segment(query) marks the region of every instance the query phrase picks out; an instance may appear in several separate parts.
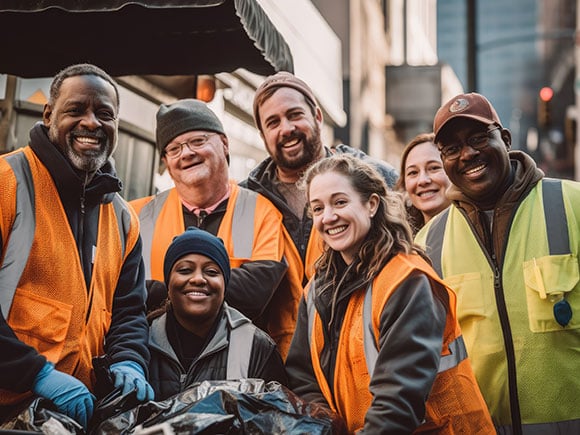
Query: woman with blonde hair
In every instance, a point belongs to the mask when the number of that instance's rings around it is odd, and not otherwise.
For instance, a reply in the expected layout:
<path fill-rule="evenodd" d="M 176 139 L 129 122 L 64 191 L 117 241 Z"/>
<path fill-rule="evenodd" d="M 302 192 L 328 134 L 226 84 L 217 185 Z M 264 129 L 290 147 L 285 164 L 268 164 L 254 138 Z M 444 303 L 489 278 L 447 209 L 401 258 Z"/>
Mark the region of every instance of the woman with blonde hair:
<path fill-rule="evenodd" d="M 488 434 L 494 430 L 489 414 L 473 375 L 455 315 L 455 296 L 438 277 L 426 261 L 421 250 L 413 242 L 400 194 L 390 191 L 376 171 L 363 161 L 347 155 L 334 155 L 318 162 L 308 169 L 303 178 L 314 226 L 324 242 L 324 252 L 316 264 L 316 274 L 306 287 L 300 307 L 297 325 L 286 364 L 291 388 L 307 400 L 325 404 L 344 418 L 350 432 L 371 433 L 401 433 L 422 432 Z"/>

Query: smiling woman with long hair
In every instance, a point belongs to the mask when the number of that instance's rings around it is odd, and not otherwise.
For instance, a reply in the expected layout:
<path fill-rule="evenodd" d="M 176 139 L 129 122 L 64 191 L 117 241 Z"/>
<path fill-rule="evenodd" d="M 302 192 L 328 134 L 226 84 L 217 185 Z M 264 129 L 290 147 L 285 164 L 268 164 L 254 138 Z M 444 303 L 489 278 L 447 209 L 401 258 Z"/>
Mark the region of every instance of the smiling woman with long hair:
<path fill-rule="evenodd" d="M 400 194 L 389 190 L 377 172 L 363 161 L 347 155 L 336 155 L 320 161 L 306 171 L 303 180 L 314 225 L 324 243 L 324 252 L 316 264 L 316 273 L 305 289 L 295 333 L 286 363 L 291 388 L 305 399 L 325 404 L 344 418 L 350 432 L 379 433 L 410 433 L 416 430 L 435 430 L 439 433 L 493 433 L 493 425 L 473 375 L 455 315 L 455 295 L 440 280 L 424 258 L 421 249 L 414 245 Z"/>
<path fill-rule="evenodd" d="M 448 207 L 451 201 L 446 196 L 446 191 L 451 183 L 444 170 L 439 150 L 434 143 L 434 133 L 423 133 L 416 136 L 408 143 L 403 151 L 401 159 L 400 176 L 396 185 L 397 190 L 405 193 L 407 216 L 415 234 L 421 228 L 433 217 Z"/>

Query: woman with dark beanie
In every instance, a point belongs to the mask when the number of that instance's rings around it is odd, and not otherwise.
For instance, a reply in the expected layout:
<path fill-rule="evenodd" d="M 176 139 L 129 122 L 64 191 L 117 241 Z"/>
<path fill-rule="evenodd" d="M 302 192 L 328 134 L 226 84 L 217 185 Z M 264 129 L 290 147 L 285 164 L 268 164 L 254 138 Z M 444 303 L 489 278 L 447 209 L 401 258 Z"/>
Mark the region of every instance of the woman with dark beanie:
<path fill-rule="evenodd" d="M 288 384 L 282 360 L 272 339 L 238 311 L 228 306 L 224 299 L 225 289 L 230 277 L 230 264 L 228 255 L 222 240 L 206 231 L 191 227 L 174 239 L 165 254 L 163 270 L 165 283 L 168 289 L 168 298 L 164 307 L 149 314 L 150 328 L 149 346 L 151 351 L 150 382 L 155 392 L 155 400 L 163 400 L 182 391 L 194 383 L 206 380 L 217 380 L 255 378 Z"/>

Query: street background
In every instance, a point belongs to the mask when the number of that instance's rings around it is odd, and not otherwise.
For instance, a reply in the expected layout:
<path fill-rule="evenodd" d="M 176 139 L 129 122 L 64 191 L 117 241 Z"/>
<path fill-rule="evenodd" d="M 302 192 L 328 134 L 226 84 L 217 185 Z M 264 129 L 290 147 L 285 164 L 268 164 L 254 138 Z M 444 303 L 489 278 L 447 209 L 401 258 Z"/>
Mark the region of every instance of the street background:
<path fill-rule="evenodd" d="M 159 104 L 190 97 L 204 98 L 222 120 L 230 141 L 232 178 L 240 180 L 267 155 L 252 119 L 252 95 L 265 76 L 280 70 L 290 70 L 311 85 L 324 112 L 324 144 L 346 143 L 398 167 L 403 145 L 417 133 L 430 131 L 435 110 L 456 93 L 475 91 L 486 95 L 495 106 L 504 125 L 512 131 L 513 148 L 527 151 L 548 175 L 580 180 L 580 149 L 577 145 L 580 46 L 578 0 L 247 0 L 137 1 L 107 0 L 78 2 L 70 0 L 44 1 L 3 0 L 0 13 L 0 153 L 27 145 L 29 129 L 40 118 L 52 76 L 67 64 L 91 61 L 113 75 L 121 85 L 121 116 L 119 144 L 114 156 L 127 200 L 146 195 L 171 186 L 155 146 L 155 114 Z"/>

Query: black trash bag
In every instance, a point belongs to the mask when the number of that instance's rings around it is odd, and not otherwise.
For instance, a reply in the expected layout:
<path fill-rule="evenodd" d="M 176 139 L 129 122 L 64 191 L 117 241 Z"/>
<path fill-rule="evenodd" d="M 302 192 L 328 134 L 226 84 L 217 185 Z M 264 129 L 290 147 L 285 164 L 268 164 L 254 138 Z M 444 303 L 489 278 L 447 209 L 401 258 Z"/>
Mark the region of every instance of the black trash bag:
<path fill-rule="evenodd" d="M 113 417 L 120 415 L 135 408 L 142 403 L 137 398 L 137 389 L 130 390 L 127 394 L 122 394 L 122 386 L 114 389 L 106 396 L 96 401 L 93 414 L 88 426 L 89 428 L 88 432 L 91 433 L 94 427 L 96 427 L 102 422 Z"/>
<path fill-rule="evenodd" d="M 112 361 L 108 354 L 103 355 L 92 358 L 93 372 L 95 377 L 94 390 L 93 392 L 97 399 L 98 400 L 108 397 L 107 400 L 110 400 L 109 395 L 113 393 L 115 389 L 114 384 L 114 378 L 110 368 Z"/>
<path fill-rule="evenodd" d="M 266 383 L 258 379 L 243 379 L 235 381 L 206 381 L 195 384 L 183 392 L 161 402 L 148 402 L 103 421 L 91 431 L 91 435 L 120 434 L 155 434 L 164 433 L 213 434 L 217 433 L 230 435 L 237 434 L 347 434 L 346 428 L 343 420 L 322 405 L 305 402 L 285 387 L 276 382 Z"/>
<path fill-rule="evenodd" d="M 50 400 L 40 397 L 36 397 L 22 406 L 15 416 L 4 423 L 0 425 L 1 431 L 23 431 L 66 435 L 71 434 L 85 435 L 85 432 L 82 426 L 70 417 L 57 411 L 56 407 Z"/>
<path fill-rule="evenodd" d="M 55 434 L 62 434 L 85 435 L 85 429 L 72 418 L 58 411 L 55 405 L 49 400 L 35 396 L 13 411 L 13 416 L 9 416 L 6 422 L 0 425 L 0 429 L 16 431 L 41 432 Z M 108 355 L 104 355 L 93 359 L 93 366 L 96 379 L 94 392 L 97 398 L 95 403 L 93 415 L 89 423 L 87 432 L 91 433 L 91 428 L 110 418 L 132 409 L 142 403 L 137 400 L 136 389 L 130 391 L 126 394 L 122 395 L 122 387 L 114 388 L 113 378 L 110 368 L 111 361 Z"/>

